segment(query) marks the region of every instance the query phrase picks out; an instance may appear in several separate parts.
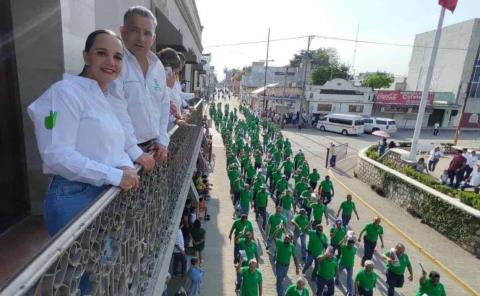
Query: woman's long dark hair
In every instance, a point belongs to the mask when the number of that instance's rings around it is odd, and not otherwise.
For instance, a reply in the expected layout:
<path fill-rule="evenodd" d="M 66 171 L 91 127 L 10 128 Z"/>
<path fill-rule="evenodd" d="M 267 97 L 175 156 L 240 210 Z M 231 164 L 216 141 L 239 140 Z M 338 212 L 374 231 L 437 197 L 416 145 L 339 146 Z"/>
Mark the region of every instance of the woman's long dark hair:
<path fill-rule="evenodd" d="M 104 29 L 100 29 L 94 31 L 89 34 L 87 38 L 85 43 L 84 52 L 89 52 L 93 45 L 98 35 L 105 34 L 115 37 L 122 42 L 122 39 L 114 32 L 110 30 Z M 86 71 L 86 65 L 84 65 L 83 69 L 79 76 L 84 76 Z"/>

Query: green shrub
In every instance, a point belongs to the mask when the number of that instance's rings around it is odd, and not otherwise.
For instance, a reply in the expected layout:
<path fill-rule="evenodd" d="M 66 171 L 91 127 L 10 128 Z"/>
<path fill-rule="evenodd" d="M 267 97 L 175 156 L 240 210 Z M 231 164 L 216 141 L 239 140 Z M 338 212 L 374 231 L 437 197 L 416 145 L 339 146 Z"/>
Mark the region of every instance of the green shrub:
<path fill-rule="evenodd" d="M 466 191 L 460 191 L 459 194 L 460 200 L 464 203 L 475 208 L 476 209 L 480 210 L 480 194 L 474 192 Z"/>
<path fill-rule="evenodd" d="M 406 175 L 426 185 L 431 187 L 434 185 L 438 185 L 438 180 L 433 177 L 429 175 L 419 172 L 414 169 L 410 167 L 405 167 L 403 170 Z"/>
<path fill-rule="evenodd" d="M 366 152 L 367 157 L 368 157 L 373 160 L 377 161 L 379 157 L 378 154 L 378 145 L 371 145 Z"/>
<path fill-rule="evenodd" d="M 434 189 L 440 192 L 450 196 L 453 197 L 457 197 L 457 192 L 459 191 L 445 185 L 439 184 L 435 184 L 431 186 Z"/>

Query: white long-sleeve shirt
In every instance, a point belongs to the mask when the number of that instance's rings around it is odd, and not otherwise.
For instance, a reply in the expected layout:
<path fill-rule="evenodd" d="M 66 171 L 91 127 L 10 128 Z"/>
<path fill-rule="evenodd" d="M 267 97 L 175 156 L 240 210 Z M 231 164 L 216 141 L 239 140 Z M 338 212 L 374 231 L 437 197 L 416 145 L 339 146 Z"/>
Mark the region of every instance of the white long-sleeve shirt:
<path fill-rule="evenodd" d="M 108 184 L 119 186 L 123 173 L 118 167 L 123 166 L 133 167 L 133 163 L 125 151 L 131 148 L 127 144 L 124 131 L 120 122 L 113 111 L 107 99 L 109 94 L 103 93 L 96 81 L 83 77 L 64 74 L 63 80 L 55 83 L 43 94 L 28 107 L 28 113 L 34 124 L 39 151 L 43 161 L 43 173 L 59 175 L 69 180 L 87 183 L 97 186 Z"/>
<path fill-rule="evenodd" d="M 166 76 L 164 68 L 157 56 L 150 51 L 147 57 L 149 66 L 145 76 L 136 58 L 132 53 L 125 49 L 124 52 L 124 61 L 122 71 L 118 78 L 109 86 L 109 90 L 112 95 L 111 103 L 127 134 L 127 142 L 131 143 L 140 144 L 151 140 L 155 140 L 165 147 L 169 145 L 168 129 L 169 111 L 170 111 L 169 98 L 166 91 Z M 138 146 L 129 145 L 133 148 L 127 151 L 132 160 L 136 160 L 143 152 Z"/>
<path fill-rule="evenodd" d="M 180 96 L 182 102 L 182 106 L 187 107 L 188 105 L 188 101 L 190 101 L 196 95 L 193 93 L 187 93 L 182 91 L 182 88 L 180 82 L 177 80 L 176 80 L 173 88 Z"/>
<path fill-rule="evenodd" d="M 177 253 L 183 252 L 185 251 L 184 242 L 183 234 L 181 230 L 182 229 L 177 229 L 177 233 L 176 238 L 174 252 Z"/>
<path fill-rule="evenodd" d="M 478 158 L 477 155 L 472 155 L 472 153 L 467 153 L 464 155 L 467 160 L 467 165 L 471 168 L 472 168 L 476 169 L 476 166 L 478 162 Z"/>

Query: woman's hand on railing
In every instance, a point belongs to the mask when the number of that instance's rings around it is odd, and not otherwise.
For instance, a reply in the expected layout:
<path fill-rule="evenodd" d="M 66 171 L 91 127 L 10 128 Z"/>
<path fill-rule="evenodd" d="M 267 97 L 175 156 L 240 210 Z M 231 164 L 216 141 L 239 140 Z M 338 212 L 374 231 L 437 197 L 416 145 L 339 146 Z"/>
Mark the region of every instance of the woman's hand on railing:
<path fill-rule="evenodd" d="M 134 168 L 126 167 L 122 167 L 119 169 L 122 169 L 123 173 L 121 181 L 119 187 L 124 190 L 128 190 L 136 188 L 138 188 L 139 184 L 140 178 L 135 169 Z"/>
<path fill-rule="evenodd" d="M 145 171 L 152 171 L 155 165 L 155 160 L 153 156 L 151 154 L 147 153 L 144 153 L 134 161 L 139 164 L 140 164 Z"/>

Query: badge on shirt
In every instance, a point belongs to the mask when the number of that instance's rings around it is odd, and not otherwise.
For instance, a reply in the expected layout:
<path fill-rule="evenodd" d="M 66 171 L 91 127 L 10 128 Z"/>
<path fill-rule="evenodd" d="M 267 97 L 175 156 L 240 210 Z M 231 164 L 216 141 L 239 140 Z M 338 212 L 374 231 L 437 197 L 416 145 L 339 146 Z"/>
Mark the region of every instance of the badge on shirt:
<path fill-rule="evenodd" d="M 49 115 L 45 117 L 44 121 L 44 125 L 46 129 L 50 130 L 54 128 L 56 124 L 57 118 L 57 112 L 55 111 L 50 110 Z"/>
<path fill-rule="evenodd" d="M 160 91 L 161 89 L 160 85 L 157 79 L 155 77 L 153 80 L 153 89 L 156 91 Z"/>

